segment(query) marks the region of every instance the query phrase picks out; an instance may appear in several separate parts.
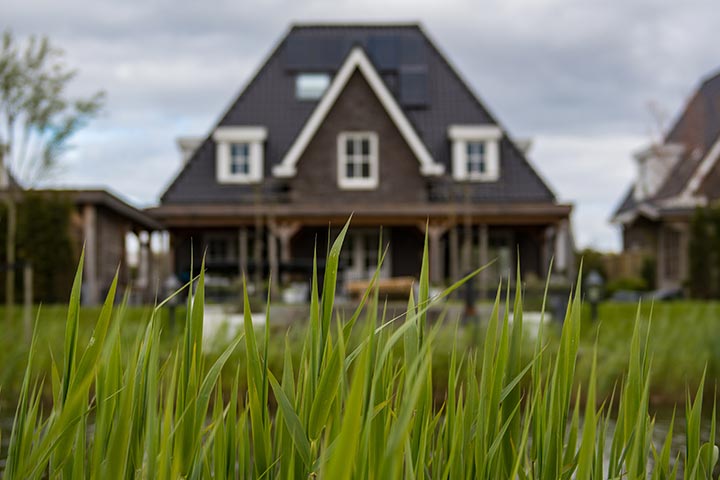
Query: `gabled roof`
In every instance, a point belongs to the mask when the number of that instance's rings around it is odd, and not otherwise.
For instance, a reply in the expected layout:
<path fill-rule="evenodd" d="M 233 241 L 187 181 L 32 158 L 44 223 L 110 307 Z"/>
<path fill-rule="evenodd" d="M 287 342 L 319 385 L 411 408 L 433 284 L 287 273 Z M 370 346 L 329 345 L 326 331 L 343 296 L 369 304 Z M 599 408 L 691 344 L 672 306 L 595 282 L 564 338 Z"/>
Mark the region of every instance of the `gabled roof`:
<path fill-rule="evenodd" d="M 407 122 L 432 160 L 449 171 L 451 154 L 446 129 L 451 124 L 494 125 L 498 124 L 455 70 L 417 24 L 381 25 L 298 25 L 291 28 L 215 126 L 265 126 L 269 132 L 265 150 L 263 191 L 282 187 L 283 179 L 273 177 L 273 168 L 281 164 L 318 106 L 318 101 L 299 101 L 295 99 L 295 74 L 302 71 L 327 72 L 336 77 L 351 50 L 358 48 L 363 51 L 401 111 Z M 249 198 L 257 187 L 245 185 L 218 185 L 215 179 L 215 146 L 210 133 L 161 197 L 162 203 L 208 203 L 241 202 L 243 198 Z M 501 142 L 503 175 L 499 181 L 474 185 L 470 196 L 479 200 L 503 202 L 522 201 L 555 202 L 555 196 L 510 139 L 505 135 Z M 402 81 L 412 85 L 403 91 Z"/>
<path fill-rule="evenodd" d="M 397 102 L 384 83 L 361 47 L 353 47 L 350 53 L 310 117 L 286 154 L 281 163 L 273 167 L 273 175 L 280 177 L 289 177 L 294 175 L 297 163 L 308 144 L 322 123 L 354 72 L 358 70 L 364 77 L 420 163 L 423 175 L 439 175 L 445 172 L 444 165 L 435 162 L 413 128 Z"/>
<path fill-rule="evenodd" d="M 68 197 L 76 206 L 93 205 L 107 208 L 116 214 L 124 218 L 133 224 L 133 228 L 138 228 L 145 229 L 150 231 L 161 230 L 162 226 L 150 215 L 143 210 L 138 209 L 122 198 L 109 190 L 100 188 L 90 189 L 55 188 L 31 190 L 42 195 L 63 195 Z"/>
<path fill-rule="evenodd" d="M 682 111 L 664 138 L 664 145 L 676 144 L 684 147 L 683 153 L 655 195 L 641 202 L 636 201 L 633 194 L 634 186 L 631 187 L 613 214 L 616 221 L 622 214 L 633 210 L 644 204 L 659 208 L 671 208 L 663 206 L 681 203 L 692 206 L 693 196 L 701 189 L 704 180 L 720 159 L 720 71 L 706 78 L 690 98 Z"/>
<path fill-rule="evenodd" d="M 668 198 L 683 193 L 691 179 L 720 137 L 720 71 L 704 80 L 688 102 L 685 108 L 665 137 L 665 143 L 676 143 L 685 145 L 685 153 L 668 177 L 666 181 L 657 193 L 657 198 Z"/>

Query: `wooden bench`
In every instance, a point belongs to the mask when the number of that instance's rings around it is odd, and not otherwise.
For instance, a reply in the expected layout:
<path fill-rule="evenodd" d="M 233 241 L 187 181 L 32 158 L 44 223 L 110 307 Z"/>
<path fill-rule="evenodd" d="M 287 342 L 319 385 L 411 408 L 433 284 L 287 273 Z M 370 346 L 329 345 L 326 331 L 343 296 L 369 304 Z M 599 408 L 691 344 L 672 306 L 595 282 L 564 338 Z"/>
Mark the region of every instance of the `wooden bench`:
<path fill-rule="evenodd" d="M 379 289 L 379 294 L 385 296 L 406 298 L 415 283 L 415 277 L 404 276 L 402 277 L 383 278 L 377 280 L 375 287 Z M 358 280 L 348 281 L 346 287 L 348 293 L 354 297 L 361 297 L 370 286 L 372 280 Z"/>

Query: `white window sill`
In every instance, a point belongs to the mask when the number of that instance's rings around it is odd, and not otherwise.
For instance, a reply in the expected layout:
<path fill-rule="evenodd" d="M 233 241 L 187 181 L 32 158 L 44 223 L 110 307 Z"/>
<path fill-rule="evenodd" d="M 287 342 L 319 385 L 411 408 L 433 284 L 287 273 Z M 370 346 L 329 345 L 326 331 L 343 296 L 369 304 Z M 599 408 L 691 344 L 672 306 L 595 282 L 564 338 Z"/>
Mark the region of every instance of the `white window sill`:
<path fill-rule="evenodd" d="M 483 174 L 485 175 L 469 175 L 459 181 L 462 181 L 476 183 L 491 182 L 495 182 L 499 179 L 499 175 Z"/>
<path fill-rule="evenodd" d="M 373 179 L 367 180 L 358 180 L 342 179 L 339 183 L 340 188 L 344 190 L 370 190 L 377 189 L 378 185 L 377 181 Z"/>
<path fill-rule="evenodd" d="M 225 184 L 256 184 L 261 183 L 262 179 L 256 177 L 241 175 L 226 175 L 222 177 L 222 178 L 220 183 Z"/>

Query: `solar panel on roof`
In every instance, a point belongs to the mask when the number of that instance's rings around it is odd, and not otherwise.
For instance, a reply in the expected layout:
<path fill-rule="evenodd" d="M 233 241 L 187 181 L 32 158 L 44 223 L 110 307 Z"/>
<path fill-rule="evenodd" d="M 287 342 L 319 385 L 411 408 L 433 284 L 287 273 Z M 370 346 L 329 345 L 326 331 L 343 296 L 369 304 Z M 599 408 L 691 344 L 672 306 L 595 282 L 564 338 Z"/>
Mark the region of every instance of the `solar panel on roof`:
<path fill-rule="evenodd" d="M 382 74 L 382 78 L 386 85 L 388 89 L 393 95 L 397 97 L 398 93 L 398 74 L 395 72 L 386 72 Z"/>
<path fill-rule="evenodd" d="M 369 37 L 368 42 L 368 52 L 370 57 L 377 68 L 383 70 L 392 70 L 397 69 L 399 61 L 400 51 L 400 40 L 397 34 L 377 34 Z"/>
<path fill-rule="evenodd" d="M 328 38 L 317 36 L 296 35 L 288 37 L 287 44 L 285 48 L 285 68 L 290 70 L 311 71 L 325 71 L 337 69 L 347 54 L 349 49 L 348 40 L 336 37 Z"/>
<path fill-rule="evenodd" d="M 426 61 L 425 56 L 425 50 L 421 36 L 415 35 L 402 35 L 400 43 L 400 65 L 415 65 L 420 64 L 425 65 Z"/>
<path fill-rule="evenodd" d="M 399 87 L 400 101 L 402 105 L 410 107 L 420 107 L 428 105 L 428 76 L 427 67 L 423 65 L 405 65 L 401 66 L 399 78 Z"/>

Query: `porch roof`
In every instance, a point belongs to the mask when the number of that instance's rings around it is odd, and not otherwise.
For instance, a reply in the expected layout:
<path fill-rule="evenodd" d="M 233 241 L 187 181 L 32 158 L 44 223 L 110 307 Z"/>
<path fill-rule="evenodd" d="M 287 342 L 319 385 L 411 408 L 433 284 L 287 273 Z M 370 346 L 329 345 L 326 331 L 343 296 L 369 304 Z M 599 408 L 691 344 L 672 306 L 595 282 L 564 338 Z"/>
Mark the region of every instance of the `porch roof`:
<path fill-rule="evenodd" d="M 539 203 L 413 203 L 409 204 L 362 204 L 344 205 L 322 204 L 267 204 L 263 205 L 221 204 L 198 204 L 184 205 L 168 204 L 147 209 L 146 212 L 168 228 L 237 226 L 254 224 L 258 217 L 272 217 L 279 220 L 290 219 L 309 225 L 325 225 L 329 222 L 336 223 L 343 223 L 352 215 L 354 225 L 415 225 L 430 220 L 441 220 L 461 223 L 469 217 L 472 222 L 503 225 L 522 224 L 543 224 L 554 223 L 569 217 L 573 206 L 569 204 Z"/>

